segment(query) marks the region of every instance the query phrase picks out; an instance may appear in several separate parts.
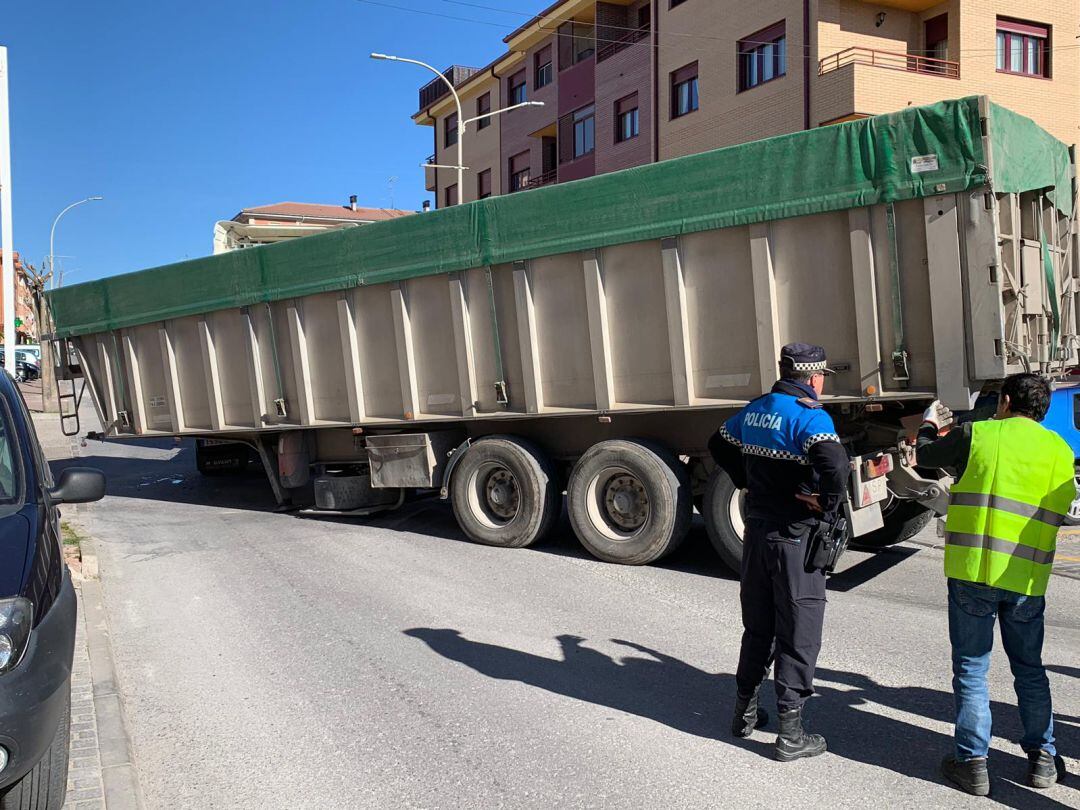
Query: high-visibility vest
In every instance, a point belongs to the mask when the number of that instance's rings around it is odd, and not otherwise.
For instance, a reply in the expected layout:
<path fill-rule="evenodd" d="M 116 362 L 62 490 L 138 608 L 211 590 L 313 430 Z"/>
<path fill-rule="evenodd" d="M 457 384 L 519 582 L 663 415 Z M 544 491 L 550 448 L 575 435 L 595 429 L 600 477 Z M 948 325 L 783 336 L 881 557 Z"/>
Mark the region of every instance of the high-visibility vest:
<path fill-rule="evenodd" d="M 965 474 L 952 486 L 946 522 L 944 571 L 947 577 L 984 584 L 1027 595 L 1044 596 L 1055 555 L 1057 533 L 1076 496 L 1073 452 L 1060 436 L 1023 417 L 976 422 L 972 427 L 971 448 Z"/>

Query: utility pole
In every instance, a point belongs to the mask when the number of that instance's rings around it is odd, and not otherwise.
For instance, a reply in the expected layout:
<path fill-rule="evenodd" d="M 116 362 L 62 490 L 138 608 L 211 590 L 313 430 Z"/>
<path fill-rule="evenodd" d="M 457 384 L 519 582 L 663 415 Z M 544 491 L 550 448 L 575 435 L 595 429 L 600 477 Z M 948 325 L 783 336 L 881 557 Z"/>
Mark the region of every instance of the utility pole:
<path fill-rule="evenodd" d="M 14 262 L 12 210 L 10 128 L 7 48 L 0 45 L 0 240 L 3 252 L 2 263 L 2 311 L 6 369 L 12 373 L 16 368 L 15 350 L 16 338 L 15 315 L 15 298 L 16 284 Z"/>

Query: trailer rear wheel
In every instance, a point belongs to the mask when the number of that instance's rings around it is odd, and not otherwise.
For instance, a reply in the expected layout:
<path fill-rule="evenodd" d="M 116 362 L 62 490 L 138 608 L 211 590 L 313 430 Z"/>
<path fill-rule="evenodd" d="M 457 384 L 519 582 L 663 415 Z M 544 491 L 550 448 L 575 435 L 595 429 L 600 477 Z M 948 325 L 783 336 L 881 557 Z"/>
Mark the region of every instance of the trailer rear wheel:
<path fill-rule="evenodd" d="M 450 486 L 453 509 L 458 524 L 470 539 L 481 544 L 510 548 L 521 548 L 533 544 L 548 532 L 559 511 L 559 493 L 554 472 L 541 450 L 526 442 L 508 435 L 481 439 L 471 445 L 454 470 Z"/>
<path fill-rule="evenodd" d="M 736 487 L 727 472 L 718 467 L 713 472 L 706 487 L 702 512 L 710 541 L 723 562 L 736 574 L 740 573 L 745 528 L 744 509 L 745 492 Z"/>
<path fill-rule="evenodd" d="M 900 543 L 913 537 L 929 524 L 934 513 L 914 500 L 895 500 L 883 510 L 883 527 L 858 537 L 852 538 L 850 545 L 867 548 L 882 548 Z"/>
<path fill-rule="evenodd" d="M 586 549 L 597 558 L 610 562 L 632 565 L 644 565 L 659 559 L 676 548 L 686 535 L 692 516 L 692 494 L 689 473 L 675 455 L 660 447 L 634 440 L 612 440 L 599 443 L 588 450 L 574 466 L 567 489 L 569 517 L 576 535 Z"/>

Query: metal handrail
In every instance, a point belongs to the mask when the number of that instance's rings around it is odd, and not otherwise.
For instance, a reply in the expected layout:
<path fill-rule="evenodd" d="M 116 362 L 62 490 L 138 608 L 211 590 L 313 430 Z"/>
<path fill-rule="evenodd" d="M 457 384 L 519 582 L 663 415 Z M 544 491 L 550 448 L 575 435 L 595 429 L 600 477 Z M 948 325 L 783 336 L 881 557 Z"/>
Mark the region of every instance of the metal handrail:
<path fill-rule="evenodd" d="M 959 62 L 914 54 L 893 52 L 866 48 L 857 46 L 848 48 L 824 58 L 819 61 L 819 75 L 823 75 L 850 64 L 860 64 L 874 67 L 904 71 L 956 79 L 960 79 L 960 66 Z"/>
<path fill-rule="evenodd" d="M 651 22 L 631 31 L 617 38 L 607 42 L 596 50 L 596 58 L 597 62 L 603 61 L 618 52 L 633 44 L 645 39 L 651 31 Z M 598 26 L 600 29 L 604 26 Z"/>
<path fill-rule="evenodd" d="M 531 178 L 520 190 L 526 190 L 540 187 L 555 183 L 557 180 L 557 169 L 539 175 L 535 178 Z"/>

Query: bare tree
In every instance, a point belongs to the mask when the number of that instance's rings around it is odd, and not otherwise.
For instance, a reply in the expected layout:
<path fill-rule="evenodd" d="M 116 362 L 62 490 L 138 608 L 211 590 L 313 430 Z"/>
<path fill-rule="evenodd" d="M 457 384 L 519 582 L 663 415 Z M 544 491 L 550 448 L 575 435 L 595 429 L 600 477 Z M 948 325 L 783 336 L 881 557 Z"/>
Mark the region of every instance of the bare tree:
<path fill-rule="evenodd" d="M 28 284 L 34 304 L 35 316 L 41 352 L 40 359 L 40 380 L 42 388 L 42 411 L 49 413 L 59 412 L 54 360 L 51 341 L 42 339 L 42 336 L 51 332 L 52 326 L 44 294 L 48 282 L 52 275 L 51 269 L 47 272 L 40 272 L 32 265 L 28 263 L 24 265 Z"/>

